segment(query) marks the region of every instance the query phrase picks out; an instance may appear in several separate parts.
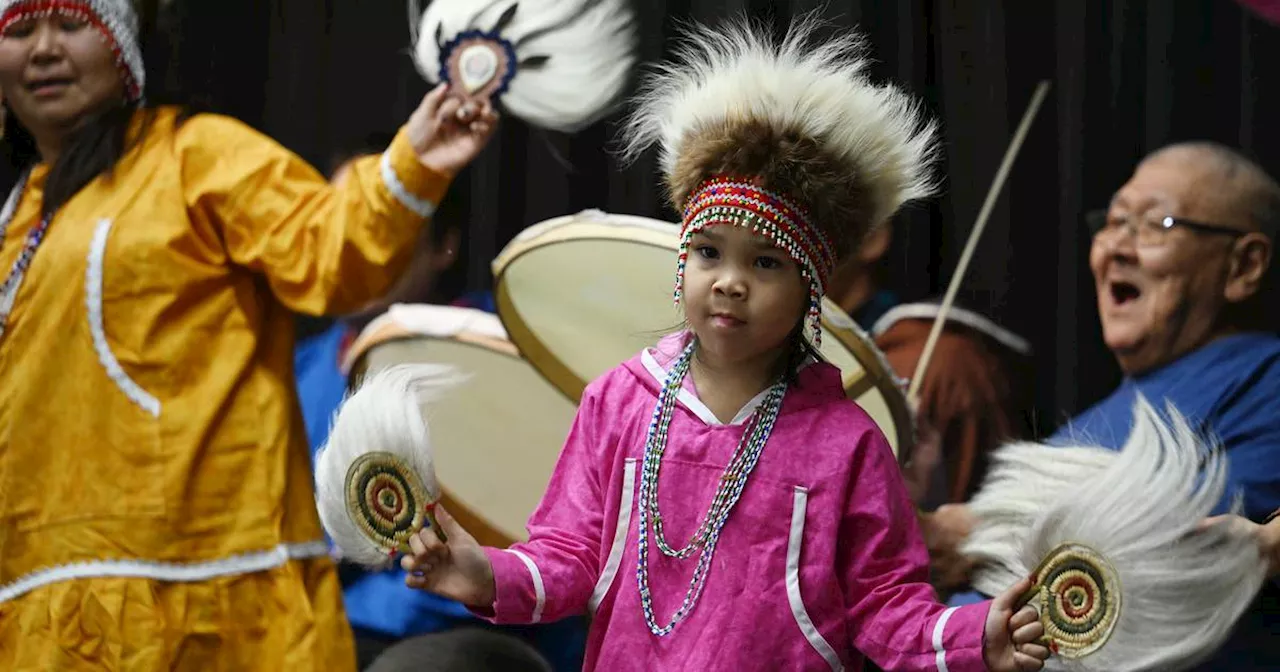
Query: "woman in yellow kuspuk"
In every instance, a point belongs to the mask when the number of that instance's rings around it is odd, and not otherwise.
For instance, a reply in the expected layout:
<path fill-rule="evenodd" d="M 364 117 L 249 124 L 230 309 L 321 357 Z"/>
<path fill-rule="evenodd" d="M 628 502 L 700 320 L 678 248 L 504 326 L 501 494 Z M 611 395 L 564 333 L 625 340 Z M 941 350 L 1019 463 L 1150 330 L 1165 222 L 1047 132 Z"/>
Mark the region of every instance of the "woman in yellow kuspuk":
<path fill-rule="evenodd" d="M 338 582 L 316 514 L 309 455 L 293 391 L 291 311 L 315 315 L 353 311 L 386 290 L 409 259 L 422 228 L 455 174 L 481 150 L 498 121 L 489 104 L 463 107 L 440 87 L 427 96 L 383 154 L 358 160 L 342 187 L 330 187 L 318 172 L 278 144 L 233 119 L 146 105 L 137 13 L 128 0 L 0 0 L 0 86 L 8 112 L 4 142 L 22 175 L 0 217 L 0 670 L 343 670 L 355 665 Z"/>

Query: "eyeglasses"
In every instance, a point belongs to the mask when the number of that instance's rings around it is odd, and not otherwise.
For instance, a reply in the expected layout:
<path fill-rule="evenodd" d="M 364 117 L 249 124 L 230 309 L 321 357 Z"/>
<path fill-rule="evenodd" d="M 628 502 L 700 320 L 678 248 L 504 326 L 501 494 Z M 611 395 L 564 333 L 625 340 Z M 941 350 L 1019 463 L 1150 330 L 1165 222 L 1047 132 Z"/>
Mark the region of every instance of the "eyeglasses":
<path fill-rule="evenodd" d="M 1139 246 L 1157 246 L 1163 244 L 1170 230 L 1181 228 L 1208 235 L 1225 235 L 1234 238 L 1244 235 L 1243 231 L 1216 224 L 1208 224 L 1171 216 L 1148 215 L 1138 218 L 1130 216 L 1114 216 L 1106 209 L 1092 211 L 1086 214 L 1085 220 L 1090 232 L 1095 239 L 1102 236 L 1113 237 L 1120 231 L 1134 234 Z"/>

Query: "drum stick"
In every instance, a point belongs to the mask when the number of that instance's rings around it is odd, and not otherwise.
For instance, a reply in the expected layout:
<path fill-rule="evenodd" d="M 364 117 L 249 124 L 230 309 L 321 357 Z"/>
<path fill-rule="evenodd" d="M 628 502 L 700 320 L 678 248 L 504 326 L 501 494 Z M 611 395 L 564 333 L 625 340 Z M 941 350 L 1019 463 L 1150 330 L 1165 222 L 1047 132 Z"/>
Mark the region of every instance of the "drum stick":
<path fill-rule="evenodd" d="M 1050 82 L 1046 80 L 1040 82 L 1013 138 L 1004 156 L 1003 160 L 969 237 L 923 350 L 908 391 L 908 399 L 913 408 L 918 408 L 920 388 L 925 377 L 936 344 L 974 251 L 1009 173 L 1014 160 L 1050 87 Z"/>

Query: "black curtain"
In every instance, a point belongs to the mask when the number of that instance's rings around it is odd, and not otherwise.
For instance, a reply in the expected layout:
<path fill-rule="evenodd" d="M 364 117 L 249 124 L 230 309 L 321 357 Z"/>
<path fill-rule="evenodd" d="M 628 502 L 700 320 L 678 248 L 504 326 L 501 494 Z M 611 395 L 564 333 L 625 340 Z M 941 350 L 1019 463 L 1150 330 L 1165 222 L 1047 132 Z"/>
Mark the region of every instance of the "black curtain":
<path fill-rule="evenodd" d="M 642 57 L 651 61 L 668 55 L 679 21 L 712 21 L 736 11 L 767 19 L 780 31 L 795 14 L 816 10 L 844 31 L 857 27 L 867 35 L 877 78 L 895 80 L 923 98 L 944 126 L 946 192 L 934 202 L 902 212 L 886 267 L 891 283 L 909 300 L 943 293 L 1010 138 L 1039 80 L 1051 80 L 1053 88 L 1024 146 L 967 274 L 960 299 L 1031 339 L 1035 347 L 1040 430 L 1046 431 L 1111 390 L 1119 376 L 1101 341 L 1087 257 L 1089 240 L 1080 221 L 1083 211 L 1104 204 L 1144 153 L 1169 142 L 1193 138 L 1217 140 L 1244 149 L 1274 174 L 1280 173 L 1280 77 L 1272 65 L 1280 63 L 1280 31 L 1229 0 L 1065 0 L 1026 2 L 756 0 L 646 0 L 636 3 L 642 14 Z M 239 80 L 242 116 L 322 168 L 334 148 L 375 130 L 395 130 L 427 91 L 408 59 L 408 19 L 403 3 L 360 0 L 275 0 L 259 3 L 216 2 L 220 12 L 239 11 L 247 18 L 270 12 L 265 49 L 221 32 L 222 55 L 240 49 L 266 54 L 265 63 L 245 64 Z M 466 226 L 465 263 L 445 279 L 451 292 L 489 286 L 489 261 L 517 231 L 538 221 L 588 208 L 675 220 L 675 215 L 661 200 L 653 157 L 621 170 L 609 152 L 617 116 L 572 137 L 535 131 L 508 118 L 492 145 L 459 180 L 452 193 Z"/>

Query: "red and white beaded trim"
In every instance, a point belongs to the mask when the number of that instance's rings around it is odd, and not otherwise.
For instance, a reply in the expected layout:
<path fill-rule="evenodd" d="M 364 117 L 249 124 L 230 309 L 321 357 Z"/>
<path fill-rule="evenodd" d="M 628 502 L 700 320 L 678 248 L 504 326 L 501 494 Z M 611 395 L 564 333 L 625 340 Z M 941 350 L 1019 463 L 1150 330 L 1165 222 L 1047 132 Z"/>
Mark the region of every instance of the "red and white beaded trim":
<path fill-rule="evenodd" d="M 768 239 L 794 261 L 809 284 L 810 304 L 807 317 L 815 345 L 820 343 L 821 298 L 836 262 L 834 247 L 826 235 L 810 223 L 809 214 L 780 194 L 759 187 L 747 181 L 730 177 L 718 177 L 705 181 L 688 200 L 683 215 L 674 300 L 678 305 L 682 295 L 684 276 L 692 236 L 707 228 L 720 225 L 743 226 Z"/>
<path fill-rule="evenodd" d="M 125 84 L 127 95 L 130 101 L 136 101 L 142 98 L 145 85 L 145 72 L 139 43 L 137 15 L 129 0 L 0 0 L 0 40 L 13 23 L 23 20 L 54 15 L 66 16 L 85 21 L 92 25 L 103 35 L 111 49 Z"/>

